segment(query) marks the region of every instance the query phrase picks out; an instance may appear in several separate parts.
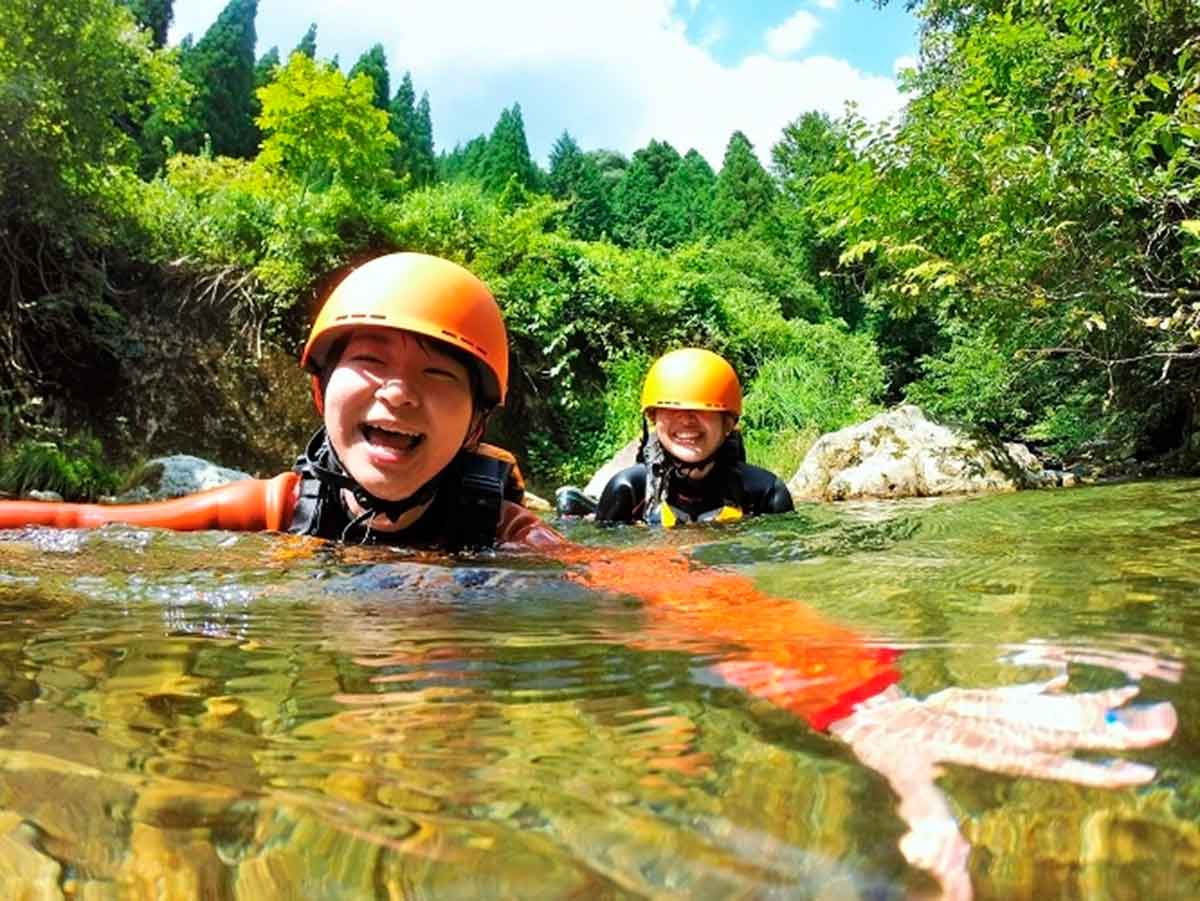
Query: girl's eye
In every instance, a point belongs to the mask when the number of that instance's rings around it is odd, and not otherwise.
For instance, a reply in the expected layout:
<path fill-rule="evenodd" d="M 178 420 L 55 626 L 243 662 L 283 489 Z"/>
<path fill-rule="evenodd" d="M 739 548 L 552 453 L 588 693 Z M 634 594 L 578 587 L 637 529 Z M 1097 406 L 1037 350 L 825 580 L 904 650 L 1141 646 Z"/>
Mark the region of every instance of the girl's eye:
<path fill-rule="evenodd" d="M 373 364 L 382 364 L 383 360 L 379 357 L 373 354 L 366 352 L 359 352 L 353 354 L 350 359 L 354 362 Z"/>
<path fill-rule="evenodd" d="M 424 370 L 426 374 L 436 378 L 443 379 L 453 380 L 457 381 L 458 377 L 457 374 L 449 370 L 433 367 L 429 367 Z"/>

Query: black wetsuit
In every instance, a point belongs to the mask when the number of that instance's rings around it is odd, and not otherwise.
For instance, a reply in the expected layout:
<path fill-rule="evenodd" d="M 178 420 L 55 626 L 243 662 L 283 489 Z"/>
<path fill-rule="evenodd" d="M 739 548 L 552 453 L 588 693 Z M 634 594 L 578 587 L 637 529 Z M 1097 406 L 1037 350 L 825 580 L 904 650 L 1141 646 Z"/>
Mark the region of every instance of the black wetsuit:
<path fill-rule="evenodd" d="M 723 467 L 719 464 L 704 479 L 692 480 L 680 475 L 672 479 L 666 501 L 694 521 L 729 504 L 736 507 L 745 515 L 791 512 L 794 508 L 791 496 L 784 483 L 768 470 L 742 462 Z M 646 519 L 647 482 L 647 465 L 639 463 L 618 473 L 605 486 L 596 511 L 596 521 L 601 522 L 631 522 Z"/>
<path fill-rule="evenodd" d="M 342 499 L 344 471 L 322 428 L 314 436 L 294 467 L 301 475 L 300 496 L 288 531 L 333 540 L 412 547 L 438 547 L 454 550 L 466 547 L 488 547 L 510 540 L 520 528 L 529 525 L 512 513 L 517 506 L 505 499 L 504 492 L 511 466 L 505 461 L 465 451 L 461 452 L 437 478 L 436 490 L 428 507 L 413 524 L 397 533 L 370 529 L 368 523 L 351 515 Z"/>

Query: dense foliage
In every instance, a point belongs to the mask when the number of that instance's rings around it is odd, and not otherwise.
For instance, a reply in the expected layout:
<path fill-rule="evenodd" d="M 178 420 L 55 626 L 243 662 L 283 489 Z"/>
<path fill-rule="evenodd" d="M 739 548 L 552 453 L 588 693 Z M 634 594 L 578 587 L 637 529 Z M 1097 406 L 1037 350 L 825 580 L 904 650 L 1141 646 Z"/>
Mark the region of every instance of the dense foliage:
<path fill-rule="evenodd" d="M 312 423 L 302 379 L 286 370 L 321 295 L 345 264 L 382 249 L 424 250 L 464 262 L 493 285 L 513 332 L 514 392 L 496 435 L 522 453 L 536 479 L 578 479 L 638 431 L 636 392 L 649 360 L 670 347 L 696 342 L 730 356 L 747 384 L 746 436 L 753 458 L 787 472 L 815 434 L 847 424 L 905 395 L 941 415 L 1038 443 L 1067 458 L 1091 451 L 1141 455 L 1189 449 L 1200 377 L 1200 158 L 1200 14 L 1195 0 L 1094 4 L 1079 0 L 916 3 L 926 15 L 920 66 L 903 77 L 911 99 L 899 123 L 873 129 L 852 113 L 838 120 L 801 109 L 770 152 L 770 171 L 742 132 L 732 134 L 718 171 L 697 152 L 654 139 L 630 155 L 583 147 L 564 131 L 543 170 L 530 153 L 519 103 L 501 111 L 493 128 L 439 156 L 433 151 L 432 104 L 406 71 L 395 87 L 382 46 L 368 47 L 347 74 L 320 56 L 314 25 L 285 60 L 274 47 L 255 60 L 255 0 L 232 0 L 204 36 L 162 49 L 172 3 L 65 0 L 53 6 L 13 0 L 0 7 L 0 266 L 7 292 L 0 330 L 0 437 L 43 451 L 56 436 L 88 426 L 121 460 L 159 451 L 209 452 L 229 465 L 278 469 Z"/>

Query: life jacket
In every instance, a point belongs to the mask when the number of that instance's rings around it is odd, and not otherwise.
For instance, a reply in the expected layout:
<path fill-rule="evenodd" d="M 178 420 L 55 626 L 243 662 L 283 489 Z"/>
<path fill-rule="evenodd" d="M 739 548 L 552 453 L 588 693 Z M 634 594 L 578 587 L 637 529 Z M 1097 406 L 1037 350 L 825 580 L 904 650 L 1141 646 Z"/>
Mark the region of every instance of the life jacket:
<path fill-rule="evenodd" d="M 502 448 L 482 444 L 473 450 L 462 450 L 434 481 L 433 507 L 439 510 L 442 528 L 437 543 L 449 550 L 490 547 L 496 543 L 503 500 L 522 502 L 524 484 L 513 456 Z M 357 526 L 344 505 L 341 494 L 348 476 L 327 438 L 325 429 L 321 427 L 314 435 L 293 468 L 300 476 L 299 493 L 288 532 L 335 540 L 356 540 L 375 543 L 404 543 L 408 530 L 394 533 L 371 530 L 368 522 Z"/>
<path fill-rule="evenodd" d="M 724 474 L 721 503 L 712 509 L 693 515 L 670 503 L 671 487 L 688 478 L 682 466 L 664 450 L 652 433 L 645 435 L 637 458 L 647 466 L 646 495 L 643 502 L 647 524 L 670 528 L 691 523 L 725 523 L 738 521 L 744 517 L 745 505 L 741 467 L 746 458 L 740 431 L 734 429 L 713 456 L 714 472 Z"/>

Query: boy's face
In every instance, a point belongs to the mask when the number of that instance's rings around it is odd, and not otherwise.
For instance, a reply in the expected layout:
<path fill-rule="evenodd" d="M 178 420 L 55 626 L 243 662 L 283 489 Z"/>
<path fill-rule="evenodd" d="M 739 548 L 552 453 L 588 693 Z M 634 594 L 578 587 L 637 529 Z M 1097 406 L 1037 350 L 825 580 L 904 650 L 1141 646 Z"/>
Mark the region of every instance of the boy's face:
<path fill-rule="evenodd" d="M 682 463 L 700 463 L 710 458 L 722 444 L 732 429 L 731 418 L 720 412 L 687 410 L 659 407 L 650 411 L 656 435 L 663 448 Z"/>
<path fill-rule="evenodd" d="M 411 333 L 389 328 L 355 330 L 327 379 L 324 395 L 324 421 L 331 444 L 350 476 L 372 494 L 386 500 L 401 500 L 412 495 L 439 473 L 458 453 L 475 421 L 470 375 L 465 365 L 439 349 L 436 341 L 416 339 Z"/>

